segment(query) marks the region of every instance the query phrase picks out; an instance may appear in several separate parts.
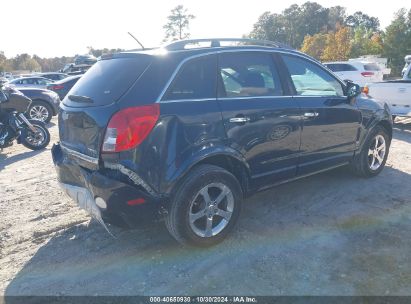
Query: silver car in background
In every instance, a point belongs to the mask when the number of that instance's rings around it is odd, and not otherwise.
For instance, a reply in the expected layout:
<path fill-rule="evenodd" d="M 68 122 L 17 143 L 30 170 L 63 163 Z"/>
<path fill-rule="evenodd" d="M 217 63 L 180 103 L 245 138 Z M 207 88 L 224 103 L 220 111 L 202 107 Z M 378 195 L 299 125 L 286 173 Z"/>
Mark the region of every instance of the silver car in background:
<path fill-rule="evenodd" d="M 16 88 L 28 87 L 29 88 L 40 88 L 44 89 L 50 84 L 54 83 L 55 82 L 51 80 L 43 77 L 24 77 L 20 78 L 14 79 L 9 82 L 9 85 Z"/>

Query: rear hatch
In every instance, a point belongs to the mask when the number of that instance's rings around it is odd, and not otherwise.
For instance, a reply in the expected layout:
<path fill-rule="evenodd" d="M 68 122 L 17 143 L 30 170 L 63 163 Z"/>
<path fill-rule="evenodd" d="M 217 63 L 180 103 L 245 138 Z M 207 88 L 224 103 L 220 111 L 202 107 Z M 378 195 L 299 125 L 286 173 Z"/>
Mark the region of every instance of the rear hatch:
<path fill-rule="evenodd" d="M 151 60 L 151 56 L 143 54 L 117 54 L 111 58 L 98 61 L 73 87 L 64 99 L 62 103 L 59 118 L 59 128 L 60 142 L 64 147 L 92 158 L 98 158 L 100 153 L 100 148 L 106 127 L 111 117 L 118 109 L 118 103 L 144 72 L 150 64 Z"/>

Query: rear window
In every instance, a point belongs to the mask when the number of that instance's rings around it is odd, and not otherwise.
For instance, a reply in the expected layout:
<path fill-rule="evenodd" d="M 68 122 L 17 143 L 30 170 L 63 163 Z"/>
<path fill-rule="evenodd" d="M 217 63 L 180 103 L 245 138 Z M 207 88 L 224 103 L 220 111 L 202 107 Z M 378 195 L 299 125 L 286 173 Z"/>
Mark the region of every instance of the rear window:
<path fill-rule="evenodd" d="M 137 57 L 117 58 L 99 61 L 88 70 L 74 86 L 70 92 L 70 96 L 67 96 L 64 100 L 64 104 L 73 107 L 98 106 L 110 104 L 117 101 L 133 84 L 149 65 L 151 61 L 151 56 L 142 55 Z M 71 95 L 74 95 L 87 98 L 90 102 L 84 103 L 74 98 L 70 100 Z"/>
<path fill-rule="evenodd" d="M 376 64 L 364 64 L 364 70 L 367 71 L 379 71 L 380 69 L 378 65 Z"/>
<path fill-rule="evenodd" d="M 352 71 L 356 71 L 356 68 L 353 66 L 349 64 L 326 64 L 326 65 L 331 71 L 335 72 Z"/>

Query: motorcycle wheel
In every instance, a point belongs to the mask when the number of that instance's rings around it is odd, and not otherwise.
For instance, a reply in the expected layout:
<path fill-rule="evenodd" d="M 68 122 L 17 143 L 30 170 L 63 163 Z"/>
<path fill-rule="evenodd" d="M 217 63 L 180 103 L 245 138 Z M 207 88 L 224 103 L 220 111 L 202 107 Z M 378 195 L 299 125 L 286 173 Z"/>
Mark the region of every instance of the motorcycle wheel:
<path fill-rule="evenodd" d="M 21 143 L 26 147 L 32 150 L 40 150 L 46 148 L 50 141 L 50 134 L 48 130 L 43 122 L 34 120 L 29 120 L 36 130 L 36 132 L 34 132 L 28 127 L 22 130 L 21 137 Z"/>

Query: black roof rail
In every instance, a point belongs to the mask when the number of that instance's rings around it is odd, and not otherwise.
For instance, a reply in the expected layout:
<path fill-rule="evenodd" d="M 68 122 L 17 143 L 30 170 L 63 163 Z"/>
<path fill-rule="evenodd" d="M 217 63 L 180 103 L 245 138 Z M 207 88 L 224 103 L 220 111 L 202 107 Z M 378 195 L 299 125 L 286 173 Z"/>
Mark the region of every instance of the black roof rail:
<path fill-rule="evenodd" d="M 205 42 L 210 42 L 210 47 L 221 47 L 221 42 L 234 42 L 243 43 L 243 45 L 265 46 L 283 48 L 291 48 L 284 44 L 276 42 L 265 40 L 259 40 L 243 38 L 206 38 L 204 39 L 191 39 L 175 41 L 163 46 L 164 49 L 171 51 L 184 50 L 187 45 Z"/>

